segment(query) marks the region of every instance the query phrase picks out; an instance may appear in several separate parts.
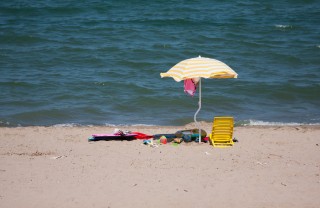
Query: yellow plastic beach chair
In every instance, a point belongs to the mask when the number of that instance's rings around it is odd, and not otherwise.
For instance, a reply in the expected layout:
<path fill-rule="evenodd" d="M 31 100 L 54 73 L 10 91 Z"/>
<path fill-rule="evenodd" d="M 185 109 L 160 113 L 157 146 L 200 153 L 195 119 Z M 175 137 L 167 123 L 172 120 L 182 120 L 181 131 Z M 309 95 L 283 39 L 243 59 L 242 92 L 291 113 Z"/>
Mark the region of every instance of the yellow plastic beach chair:
<path fill-rule="evenodd" d="M 212 133 L 210 135 L 210 141 L 214 147 L 220 147 L 220 148 L 233 146 L 234 143 L 232 137 L 233 135 L 234 119 L 233 117 L 214 117 L 213 125 L 212 129 Z"/>

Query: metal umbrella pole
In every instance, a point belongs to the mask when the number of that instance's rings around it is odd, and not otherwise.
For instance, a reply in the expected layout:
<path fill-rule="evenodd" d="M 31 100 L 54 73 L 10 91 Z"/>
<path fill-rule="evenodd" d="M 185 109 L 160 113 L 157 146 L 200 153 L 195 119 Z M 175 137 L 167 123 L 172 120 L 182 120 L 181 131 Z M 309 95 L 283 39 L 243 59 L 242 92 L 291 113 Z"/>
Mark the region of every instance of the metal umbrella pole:
<path fill-rule="evenodd" d="M 199 107 L 195 114 L 194 115 L 194 120 L 199 130 L 199 143 L 201 143 L 201 129 L 200 125 L 197 121 L 196 119 L 197 115 L 200 111 L 201 107 L 201 77 L 199 80 L 199 101 L 198 103 Z"/>

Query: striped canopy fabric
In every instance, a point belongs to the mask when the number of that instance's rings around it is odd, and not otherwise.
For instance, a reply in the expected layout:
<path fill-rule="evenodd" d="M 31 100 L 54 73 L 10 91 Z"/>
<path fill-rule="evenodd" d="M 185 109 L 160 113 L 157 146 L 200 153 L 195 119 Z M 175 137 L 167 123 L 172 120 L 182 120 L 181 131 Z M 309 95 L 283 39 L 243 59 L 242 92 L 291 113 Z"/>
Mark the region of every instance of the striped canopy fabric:
<path fill-rule="evenodd" d="M 179 82 L 186 79 L 195 78 L 237 78 L 237 73 L 230 68 L 229 66 L 222 62 L 218 60 L 209 58 L 202 57 L 198 56 L 200 57 L 187 59 L 180 62 L 171 68 L 168 72 L 164 73 L 160 73 L 161 78 L 166 77 L 172 77 L 175 81 Z"/>

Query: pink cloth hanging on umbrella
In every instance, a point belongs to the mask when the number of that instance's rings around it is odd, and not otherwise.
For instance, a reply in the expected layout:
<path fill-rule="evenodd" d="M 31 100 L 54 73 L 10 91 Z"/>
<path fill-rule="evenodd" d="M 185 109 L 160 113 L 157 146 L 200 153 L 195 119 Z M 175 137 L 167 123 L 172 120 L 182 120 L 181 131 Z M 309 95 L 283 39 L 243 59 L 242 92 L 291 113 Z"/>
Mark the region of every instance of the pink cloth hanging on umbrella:
<path fill-rule="evenodd" d="M 197 87 L 193 80 L 191 79 L 185 79 L 184 82 L 184 92 L 189 95 L 192 96 L 194 96 L 195 92 L 196 94 L 196 89 Z"/>

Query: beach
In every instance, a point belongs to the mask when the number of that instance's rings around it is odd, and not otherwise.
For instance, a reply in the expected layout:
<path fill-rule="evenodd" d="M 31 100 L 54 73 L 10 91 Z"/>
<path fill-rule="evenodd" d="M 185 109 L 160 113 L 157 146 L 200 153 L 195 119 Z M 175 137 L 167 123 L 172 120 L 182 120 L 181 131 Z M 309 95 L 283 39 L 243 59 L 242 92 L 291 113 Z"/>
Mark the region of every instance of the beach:
<path fill-rule="evenodd" d="M 115 128 L 152 134 L 174 133 L 178 130 L 194 128 L 194 124 L 189 124 L 185 126 L 91 126 L 69 127 L 62 126 L 40 127 L 0 127 L 0 203 L 3 208 L 16 207 L 33 208 L 42 207 L 111 207 L 206 207 L 320 207 L 320 201 L 320 153 L 320 126 L 313 125 L 281 126 L 248 126 L 234 127 L 234 137 L 238 140 L 232 148 L 213 148 L 209 143 L 182 143 L 176 146 L 170 143 L 153 147 L 143 144 L 142 140 L 124 141 L 104 141 L 88 142 L 88 138 L 93 134 L 102 133 L 113 133 Z M 211 123 L 202 123 L 202 128 L 210 133 Z"/>
<path fill-rule="evenodd" d="M 0 208 L 116 208 L 120 207 L 159 208 L 194 207 L 311 208 L 320 207 L 320 126 L 319 19 L 320 3 L 316 1 L 202 1 L 155 1 L 146 3 L 135 1 L 30 1 L 0 1 L 0 49 Z M 229 116 L 234 118 L 234 146 L 227 148 L 215 148 L 208 143 L 191 143 L 144 144 L 143 140 L 133 140 L 89 141 L 92 134 L 112 134 L 116 128 L 125 131 L 135 131 L 151 135 L 158 134 L 173 134 L 180 130 L 196 129 L 196 125 L 191 121 L 201 121 L 201 128 L 210 134 L 213 119 L 219 116 Z M 182 61 L 198 57 L 216 59 L 219 64 L 206 65 L 201 62 L 191 67 L 192 72 L 178 80 L 175 72 L 167 78 L 161 76 Z M 187 96 L 183 79 L 201 77 L 201 82 L 192 88 L 195 96 Z M 224 63 L 239 76 L 227 76 L 222 70 L 214 76 L 212 71 L 221 70 L 220 63 Z"/>

